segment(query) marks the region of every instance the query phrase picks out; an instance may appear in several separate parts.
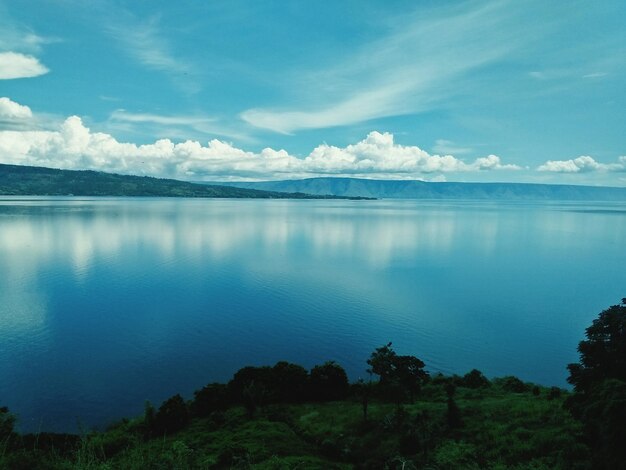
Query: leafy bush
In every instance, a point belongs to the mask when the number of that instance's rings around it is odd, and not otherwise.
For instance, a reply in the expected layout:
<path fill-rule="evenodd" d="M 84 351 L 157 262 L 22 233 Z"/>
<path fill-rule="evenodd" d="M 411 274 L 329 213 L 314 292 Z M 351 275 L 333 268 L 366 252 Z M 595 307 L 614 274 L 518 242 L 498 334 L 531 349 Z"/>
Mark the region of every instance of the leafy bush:
<path fill-rule="evenodd" d="M 329 361 L 322 365 L 318 365 L 313 368 L 310 373 L 310 397 L 316 401 L 331 401 L 344 399 L 347 395 L 349 390 L 349 384 L 346 372 L 342 367 L 333 361 Z"/>
<path fill-rule="evenodd" d="M 623 425 L 626 421 L 626 297 L 620 305 L 614 305 L 603 311 L 599 315 L 585 331 L 587 339 L 579 342 L 580 362 L 567 365 L 570 372 L 568 380 L 574 387 L 575 393 L 568 399 L 567 404 L 573 415 L 580 419 L 584 426 L 586 436 L 593 449 L 594 467 L 600 469 L 626 469 L 626 429 Z"/>
<path fill-rule="evenodd" d="M 186 426 L 189 421 L 189 415 L 187 406 L 182 397 L 178 394 L 165 401 L 160 407 L 156 414 L 154 423 L 156 431 L 161 434 L 165 433 L 170 434 L 177 432 Z"/>
<path fill-rule="evenodd" d="M 463 376 L 460 380 L 459 385 L 467 388 L 476 389 L 490 386 L 490 381 L 484 376 L 482 372 L 476 369 L 472 369 L 472 370 Z"/>
<path fill-rule="evenodd" d="M 201 389 L 194 392 L 194 399 L 191 405 L 190 411 L 194 416 L 205 417 L 216 411 L 222 411 L 228 408 L 231 402 L 227 386 L 223 384 L 215 383 L 207 385 Z"/>
<path fill-rule="evenodd" d="M 498 380 L 499 385 L 501 386 L 503 390 L 510 392 L 516 393 L 520 393 L 527 392 L 529 388 L 527 385 L 518 378 L 514 376 L 507 376 Z"/>

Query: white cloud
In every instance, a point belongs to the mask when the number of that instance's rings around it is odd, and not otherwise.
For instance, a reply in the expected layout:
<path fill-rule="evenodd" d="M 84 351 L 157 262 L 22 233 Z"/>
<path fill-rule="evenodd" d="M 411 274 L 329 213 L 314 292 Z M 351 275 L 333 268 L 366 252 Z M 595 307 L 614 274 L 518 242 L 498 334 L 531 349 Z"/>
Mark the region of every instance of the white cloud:
<path fill-rule="evenodd" d="M 584 173 L 598 171 L 626 171 L 626 156 L 622 156 L 618 158 L 618 163 L 612 163 L 608 164 L 600 163 L 590 156 L 581 156 L 574 159 L 564 160 L 548 161 L 537 168 L 537 171 L 567 173 Z"/>
<path fill-rule="evenodd" d="M 8 79 L 27 78 L 39 76 L 48 73 L 49 69 L 40 63 L 38 59 L 32 56 L 14 52 L 0 52 L 0 79 Z"/>
<path fill-rule="evenodd" d="M 282 88 L 291 90 L 298 100 L 297 108 L 252 108 L 241 113 L 241 118 L 253 126 L 283 133 L 289 133 L 302 129 L 320 128 L 346 125 L 383 117 L 420 112 L 431 108 L 443 98 L 456 93 L 461 78 L 478 69 L 510 55 L 513 51 L 521 48 L 537 34 L 537 23 L 532 26 L 533 32 L 520 30 L 519 7 L 508 2 L 492 1 L 478 7 L 472 2 L 433 9 L 425 13 L 422 9 L 406 13 L 396 18 L 387 36 L 367 44 L 360 50 L 347 52 L 346 57 L 335 65 L 315 70 L 301 70 L 293 76 L 277 76 Z"/>
<path fill-rule="evenodd" d="M 316 147 L 308 156 L 301 158 L 291 155 L 287 151 L 267 148 L 255 153 L 240 149 L 227 142 L 213 138 L 207 145 L 191 140 L 175 143 L 169 139 L 161 139 L 151 144 L 140 145 L 120 142 L 109 134 L 90 131 L 76 115 L 68 118 L 57 130 L 0 131 L 0 153 L 5 163 L 72 169 L 89 169 L 122 173 L 172 177 L 191 180 L 270 179 L 293 178 L 320 175 L 343 175 L 405 179 L 429 177 L 440 180 L 442 173 L 505 169 L 510 170 L 520 169 L 515 165 L 502 164 L 499 157 L 491 155 L 467 163 L 450 155 L 432 155 L 416 146 L 404 146 L 395 143 L 391 133 L 370 132 L 364 140 L 345 147 L 339 147 L 323 144 Z"/>
<path fill-rule="evenodd" d="M 199 91 L 200 87 L 192 77 L 195 73 L 195 68 L 189 63 L 175 54 L 172 50 L 172 46 L 159 26 L 159 17 L 150 18 L 143 22 L 136 20 L 130 13 L 123 11 L 118 11 L 119 15 L 115 20 L 107 25 L 106 29 L 109 34 L 121 43 L 123 50 L 129 54 L 141 64 L 151 69 L 164 72 L 183 90 L 192 93 Z"/>
<path fill-rule="evenodd" d="M 61 39 L 53 37 L 44 37 L 36 33 L 29 27 L 15 20 L 11 15 L 7 9 L 0 4 L 0 50 L 7 51 L 14 51 L 31 54 L 37 54 L 41 52 L 43 45 L 61 42 Z"/>
<path fill-rule="evenodd" d="M 218 118 L 200 115 L 161 115 L 149 113 L 132 113 L 122 109 L 119 109 L 110 114 L 109 122 L 115 127 L 120 126 L 136 130 L 136 126 L 150 126 L 153 135 L 167 135 L 168 137 L 189 135 L 191 130 L 197 133 L 223 136 L 243 141 L 251 141 L 250 137 L 220 123 Z"/>
<path fill-rule="evenodd" d="M 450 155 L 432 155 L 416 146 L 404 146 L 396 144 L 392 134 L 373 131 L 363 140 L 355 144 L 342 148 L 324 144 L 317 147 L 303 160 L 312 170 L 322 173 L 341 173 L 345 174 L 360 173 L 411 175 L 426 174 L 441 172 L 459 172 L 498 169 L 506 169 L 510 170 L 519 169 L 516 165 L 501 165 L 499 156 L 491 155 L 477 159 L 471 163 L 467 163 Z"/>
<path fill-rule="evenodd" d="M 608 74 L 604 72 L 593 72 L 595 73 L 591 73 L 583 75 L 583 78 L 588 79 L 602 78 L 607 76 Z"/>
<path fill-rule="evenodd" d="M 529 76 L 536 79 L 540 79 L 541 80 L 546 78 L 546 76 L 545 72 L 539 71 L 532 71 L 528 73 Z"/>
<path fill-rule="evenodd" d="M 442 139 L 437 139 L 433 148 L 433 152 L 439 153 L 459 155 L 471 153 L 474 149 L 467 147 L 465 147 L 458 145 L 454 142 L 448 140 Z"/>
<path fill-rule="evenodd" d="M 6 97 L 0 97 L 0 121 L 5 119 L 12 120 L 16 119 L 21 120 L 31 118 L 32 114 L 31 110 L 28 106 L 22 105 L 13 101 Z"/>
<path fill-rule="evenodd" d="M 148 122 L 152 123 L 170 125 L 191 125 L 213 122 L 217 119 L 208 117 L 194 116 L 166 116 L 147 113 L 131 113 L 121 109 L 118 109 L 111 114 L 111 119 L 115 120 L 138 123 Z"/>

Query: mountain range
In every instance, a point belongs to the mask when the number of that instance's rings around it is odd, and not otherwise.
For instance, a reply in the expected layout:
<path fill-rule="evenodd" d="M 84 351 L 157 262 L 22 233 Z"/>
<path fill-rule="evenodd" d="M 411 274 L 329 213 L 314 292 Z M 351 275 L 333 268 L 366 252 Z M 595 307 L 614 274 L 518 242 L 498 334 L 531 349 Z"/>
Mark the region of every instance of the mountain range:
<path fill-rule="evenodd" d="M 484 199 L 507 200 L 588 200 L 611 201 L 626 201 L 626 187 L 611 187 L 568 185 L 514 183 L 472 183 L 450 182 L 427 182 L 415 180 L 377 180 L 350 178 L 321 177 L 308 179 L 255 182 L 238 182 L 218 183 L 239 188 L 253 189 L 282 192 L 299 192 L 316 195 L 332 195 L 336 196 L 405 199 Z"/>
<path fill-rule="evenodd" d="M 373 198 L 396 199 L 461 199 L 494 200 L 559 200 L 626 201 L 626 187 L 614 187 L 567 185 L 512 183 L 485 183 L 429 182 L 414 180 L 377 180 L 336 177 L 324 177 L 294 180 L 250 182 L 223 182 L 197 183 L 143 176 L 122 175 L 88 170 L 63 170 L 38 167 L 0 164 L 0 195 L 97 196 L 201 197 L 208 198 L 286 198 L 307 199 L 332 198 L 369 199 Z"/>

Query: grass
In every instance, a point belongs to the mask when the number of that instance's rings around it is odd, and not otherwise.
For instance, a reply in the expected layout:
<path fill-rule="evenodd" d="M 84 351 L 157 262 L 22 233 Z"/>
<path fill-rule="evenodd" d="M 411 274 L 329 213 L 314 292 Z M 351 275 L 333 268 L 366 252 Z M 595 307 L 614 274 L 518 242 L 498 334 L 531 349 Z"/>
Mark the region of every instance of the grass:
<path fill-rule="evenodd" d="M 50 449 L 0 447 L 0 468 L 101 469 L 209 469 L 224 468 L 247 469 L 307 469 L 394 468 L 465 469 L 556 469 L 587 468 L 588 451 L 582 443 L 580 425 L 561 407 L 567 393 L 549 400 L 549 390 L 541 387 L 521 393 L 507 391 L 496 383 L 481 389 L 457 388 L 453 398 L 460 410 L 461 424 L 453 429 L 447 423 L 447 397 L 443 383 L 430 382 L 413 403 L 400 405 L 376 401 L 370 402 L 367 422 L 363 419 L 362 406 L 357 399 L 338 402 L 264 406 L 250 418 L 242 407 L 234 407 L 205 418 L 193 418 L 189 425 L 175 434 L 148 439 L 144 438 L 143 419 L 125 420 L 104 431 L 84 435 L 72 452 L 63 454 Z"/>

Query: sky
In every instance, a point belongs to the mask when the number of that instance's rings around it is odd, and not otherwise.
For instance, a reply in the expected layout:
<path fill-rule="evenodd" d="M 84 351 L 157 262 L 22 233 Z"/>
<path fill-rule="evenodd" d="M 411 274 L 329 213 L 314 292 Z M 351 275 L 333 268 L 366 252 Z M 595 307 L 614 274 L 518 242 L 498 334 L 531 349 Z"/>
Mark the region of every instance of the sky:
<path fill-rule="evenodd" d="M 515 182 L 626 186 L 626 3 L 622 0 L 559 0 L 409 1 L 397 0 L 291 1 L 219 0 L 205 1 L 117 0 L 0 0 L 0 163 L 97 170 L 199 181 L 272 180 L 325 176 L 436 181 Z"/>

